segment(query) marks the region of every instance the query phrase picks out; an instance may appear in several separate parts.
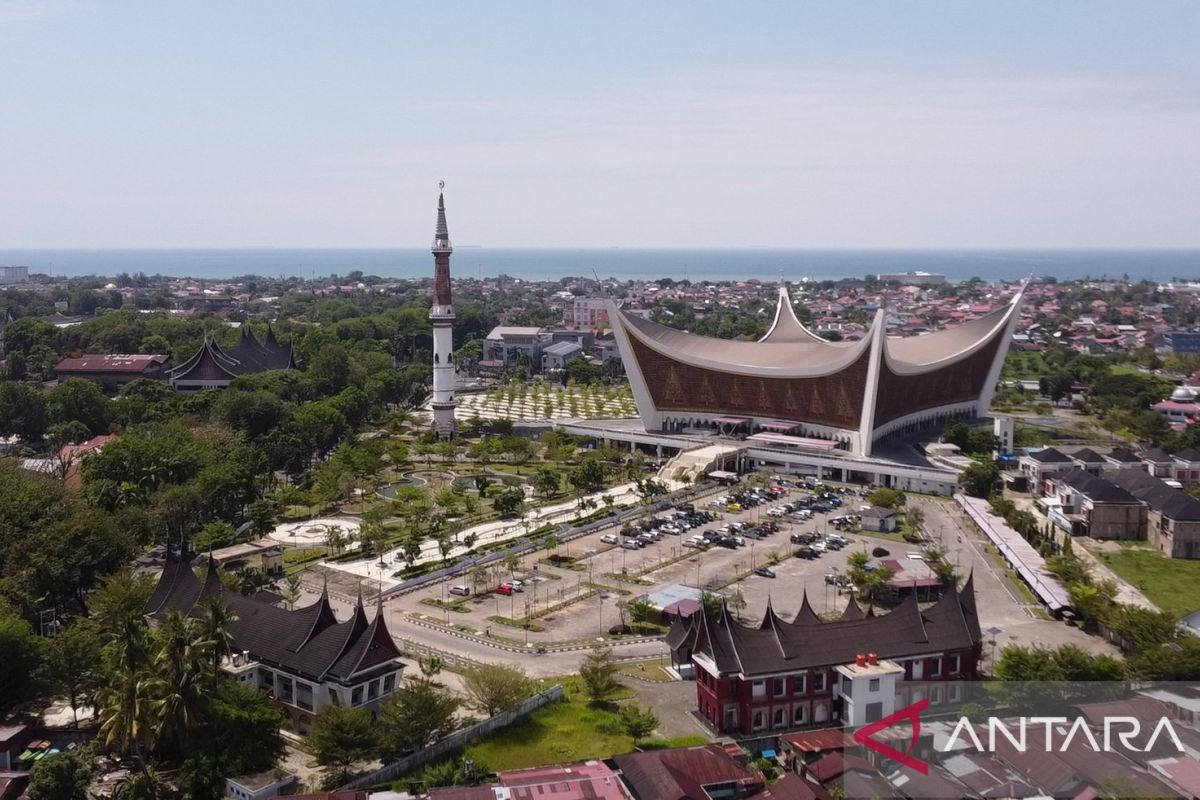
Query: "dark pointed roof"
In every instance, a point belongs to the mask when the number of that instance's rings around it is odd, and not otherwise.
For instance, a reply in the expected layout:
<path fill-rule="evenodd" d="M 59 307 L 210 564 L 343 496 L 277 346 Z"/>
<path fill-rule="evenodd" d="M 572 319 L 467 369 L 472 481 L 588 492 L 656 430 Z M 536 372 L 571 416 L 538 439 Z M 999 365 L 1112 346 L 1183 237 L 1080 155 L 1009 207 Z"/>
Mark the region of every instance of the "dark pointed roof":
<path fill-rule="evenodd" d="M 387 630 L 385 615 L 378 610 L 370 622 L 360 601 L 350 621 L 337 622 L 325 593 L 314 603 L 291 611 L 230 591 L 221 581 L 215 564 L 210 560 L 204 582 L 200 580 L 186 560 L 173 556 L 167 560 L 158 583 L 145 609 L 150 616 L 161 616 L 173 608 L 187 614 L 198 614 L 200 604 L 208 597 L 219 596 L 232 608 L 237 618 L 230 626 L 236 649 L 249 651 L 256 660 L 313 680 L 331 679 L 346 681 L 356 674 L 400 657 L 400 653 Z"/>
<path fill-rule="evenodd" d="M 821 620 L 811 605 L 806 590 L 804 592 L 801 606 L 792 622 L 793 625 L 798 625 L 821 624 Z"/>
<path fill-rule="evenodd" d="M 270 327 L 262 344 L 257 341 L 247 326 L 243 324 L 236 345 L 229 350 L 223 349 L 214 338 L 206 336 L 203 343 L 194 355 L 167 373 L 172 382 L 181 380 L 230 381 L 239 376 L 272 370 L 296 369 L 297 365 L 291 343 L 279 343 Z"/>
<path fill-rule="evenodd" d="M 711 659 L 721 673 L 751 675 L 848 663 L 866 648 L 884 658 L 903 658 L 932 652 L 968 649 L 982 640 L 974 596 L 973 579 L 969 577 L 961 591 L 951 586 L 936 604 L 923 610 L 911 594 L 890 613 L 869 616 L 854 602 L 858 617 L 834 622 L 783 623 L 773 612 L 763 618 L 764 626 L 747 627 L 733 620 L 725 609 L 715 614 L 698 613 L 697 652 Z M 806 601 L 799 616 L 815 618 Z"/>
<path fill-rule="evenodd" d="M 863 610 L 852 595 L 848 603 L 841 616 L 841 620 L 860 620 L 865 618 L 865 614 Z"/>

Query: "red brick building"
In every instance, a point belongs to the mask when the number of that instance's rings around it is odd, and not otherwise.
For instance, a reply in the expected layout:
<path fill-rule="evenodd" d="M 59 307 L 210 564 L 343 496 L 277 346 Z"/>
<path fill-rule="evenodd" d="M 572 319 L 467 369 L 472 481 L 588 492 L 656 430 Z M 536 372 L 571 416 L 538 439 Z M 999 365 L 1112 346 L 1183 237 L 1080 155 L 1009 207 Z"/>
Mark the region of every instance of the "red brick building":
<path fill-rule="evenodd" d="M 868 651 L 902 666 L 905 671 L 897 699 L 897 707 L 927 697 L 932 705 L 959 702 L 965 695 L 964 682 L 976 679 L 982 640 L 971 577 L 960 590 L 949 588 L 935 605 L 922 610 L 912 594 L 887 614 L 865 612 L 852 600 L 840 621 L 822 622 L 805 598 L 797 616 L 789 622 L 776 614 L 769 604 L 759 625 L 746 626 L 732 618 L 728 610 L 676 619 L 667 638 L 677 660 L 689 658 L 695 669 L 698 714 L 716 731 L 746 736 L 813 726 L 838 724 L 840 713 L 836 667 L 854 662 L 857 656 Z"/>

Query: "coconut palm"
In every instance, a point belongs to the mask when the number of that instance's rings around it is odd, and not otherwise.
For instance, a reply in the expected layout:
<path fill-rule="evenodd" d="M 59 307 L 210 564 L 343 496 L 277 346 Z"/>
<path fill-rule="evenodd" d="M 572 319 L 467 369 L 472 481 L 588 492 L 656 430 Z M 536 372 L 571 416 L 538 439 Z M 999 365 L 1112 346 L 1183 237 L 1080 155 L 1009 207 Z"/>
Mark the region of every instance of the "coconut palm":
<path fill-rule="evenodd" d="M 155 675 L 153 679 L 155 731 L 158 744 L 169 752 L 180 754 L 186 752 L 188 733 L 198 727 L 210 674 L 212 643 L 204 638 L 202 622 L 185 616 L 173 609 L 162 624 L 160 631 L 162 645 L 154 662 Z M 222 622 L 224 612 L 218 612 L 213 621 Z"/>
<path fill-rule="evenodd" d="M 212 668 L 210 677 L 215 681 L 220 665 L 221 659 L 231 654 L 235 644 L 231 627 L 238 617 L 231 607 L 219 596 L 210 596 L 204 601 L 198 633 L 210 652 Z"/>

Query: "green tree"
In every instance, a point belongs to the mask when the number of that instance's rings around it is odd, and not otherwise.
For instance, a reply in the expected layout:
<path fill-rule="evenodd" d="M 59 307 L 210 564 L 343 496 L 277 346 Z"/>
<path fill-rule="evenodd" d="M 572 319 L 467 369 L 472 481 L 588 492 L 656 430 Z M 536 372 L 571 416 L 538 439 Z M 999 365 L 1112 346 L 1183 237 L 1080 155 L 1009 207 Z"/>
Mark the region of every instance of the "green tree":
<path fill-rule="evenodd" d="M 109 413 L 109 402 L 98 385 L 88 380 L 70 378 L 61 383 L 50 393 L 47 404 L 48 421 L 52 424 L 76 421 L 84 424 L 93 435 L 105 433 L 108 429 Z"/>
<path fill-rule="evenodd" d="M 463 689 L 467 696 L 467 702 L 474 709 L 490 717 L 500 712 L 514 707 L 533 694 L 533 683 L 521 667 L 501 664 L 481 664 L 469 668 L 462 673 Z"/>
<path fill-rule="evenodd" d="M 656 729 L 660 721 L 650 708 L 641 709 L 635 704 L 630 704 L 621 707 L 619 712 L 622 724 L 626 731 L 636 743 L 646 738 Z"/>
<path fill-rule="evenodd" d="M 965 492 L 971 496 L 979 498 L 987 498 L 1000 489 L 1002 485 L 1000 470 L 993 461 L 976 461 L 960 474 L 959 481 Z"/>
<path fill-rule="evenodd" d="M 463 702 L 447 689 L 422 677 L 404 680 L 380 710 L 380 758 L 386 762 L 428 746 L 450 734 L 460 726 L 456 717 Z"/>
<path fill-rule="evenodd" d="M 12 610 L 0 599 L 0 653 L 4 654 L 0 661 L 0 718 L 34 696 L 38 688 L 37 676 L 43 659 L 42 640 L 36 636 L 26 621 L 16 616 Z"/>
<path fill-rule="evenodd" d="M 568 473 L 568 481 L 577 494 L 582 494 L 592 491 L 596 491 L 603 488 L 605 479 L 604 468 L 597 459 L 586 459 Z"/>
<path fill-rule="evenodd" d="M 353 766 L 373 758 L 378 746 L 374 721 L 370 713 L 364 709 L 334 704 L 325 708 L 317 717 L 310 732 L 307 743 L 317 762 L 326 771 L 327 785 L 338 785 L 344 782 Z"/>
<path fill-rule="evenodd" d="M 889 488 L 880 488 L 871 492 L 866 499 L 873 505 L 895 510 L 904 505 L 906 501 L 906 497 L 904 492 Z"/>
<path fill-rule="evenodd" d="M 613 659 L 611 648 L 595 648 L 586 656 L 579 668 L 579 673 L 584 685 L 585 692 L 593 703 L 601 703 L 605 701 L 621 688 L 621 684 L 616 680 L 616 676 L 619 672 L 619 667 Z"/>
<path fill-rule="evenodd" d="M 47 426 L 47 406 L 45 398 L 41 392 L 31 386 L 13 381 L 1 381 L 0 386 L 0 436 L 17 436 L 27 442 L 37 442 L 44 436 Z"/>
<path fill-rule="evenodd" d="M 493 498 L 493 509 L 502 517 L 513 517 L 519 515 L 524 506 L 524 494 L 519 488 L 511 487 L 503 490 Z"/>
<path fill-rule="evenodd" d="M 91 777 L 90 769 L 76 752 L 61 752 L 35 762 L 29 776 L 29 795 L 32 800 L 87 800 L 87 790 Z"/>
<path fill-rule="evenodd" d="M 560 479 L 557 473 L 548 468 L 541 468 L 536 471 L 531 479 L 531 483 L 535 492 L 543 497 L 548 497 L 553 495 L 560 491 L 561 486 Z"/>
<path fill-rule="evenodd" d="M 43 676 L 54 691 L 67 699 L 73 713 L 73 724 L 78 727 L 78 716 L 77 711 L 83 700 L 100 686 L 102 679 L 100 665 L 103 637 L 100 628 L 93 620 L 81 618 L 62 628 L 55 637 L 47 641 Z"/>

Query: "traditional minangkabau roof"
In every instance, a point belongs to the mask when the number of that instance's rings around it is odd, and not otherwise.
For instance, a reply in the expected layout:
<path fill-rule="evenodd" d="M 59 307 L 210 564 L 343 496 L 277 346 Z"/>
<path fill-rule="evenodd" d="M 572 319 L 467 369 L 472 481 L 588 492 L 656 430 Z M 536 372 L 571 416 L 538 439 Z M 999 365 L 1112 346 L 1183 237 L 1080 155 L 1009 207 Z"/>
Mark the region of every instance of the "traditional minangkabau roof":
<path fill-rule="evenodd" d="M 387 630 L 381 605 L 369 622 L 360 596 L 351 619 L 339 622 L 331 609 L 326 592 L 310 605 L 290 611 L 229 590 L 220 579 L 215 562 L 210 560 L 204 582 L 200 580 L 185 559 L 173 556 L 167 560 L 158 583 L 146 607 L 146 614 L 159 618 L 172 609 L 194 616 L 201 614 L 203 600 L 219 595 L 237 616 L 230 627 L 236 650 L 247 650 L 260 662 L 315 681 L 330 679 L 345 682 L 353 676 L 400 657 L 400 653 Z"/>
<path fill-rule="evenodd" d="M 261 343 L 256 340 L 247 327 L 243 324 L 237 344 L 229 350 L 222 348 L 214 338 L 206 336 L 204 342 L 194 355 L 167 373 L 171 381 L 188 380 L 219 381 L 231 381 L 239 376 L 273 370 L 296 369 L 297 365 L 291 343 L 279 343 L 269 325 L 265 339 Z"/>
<path fill-rule="evenodd" d="M 821 623 L 805 600 L 795 621 L 784 621 L 769 606 L 762 621 L 750 627 L 734 620 L 726 608 L 717 613 L 697 613 L 688 625 L 694 652 L 710 659 L 721 674 L 752 675 L 852 663 L 856 655 L 868 650 L 884 658 L 902 658 L 936 652 L 967 650 L 982 641 L 972 577 L 968 577 L 962 589 L 948 588 L 938 602 L 923 611 L 912 593 L 888 614 L 865 614 L 853 600 L 840 621 Z"/>

